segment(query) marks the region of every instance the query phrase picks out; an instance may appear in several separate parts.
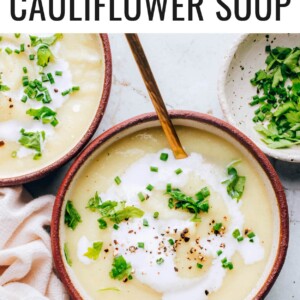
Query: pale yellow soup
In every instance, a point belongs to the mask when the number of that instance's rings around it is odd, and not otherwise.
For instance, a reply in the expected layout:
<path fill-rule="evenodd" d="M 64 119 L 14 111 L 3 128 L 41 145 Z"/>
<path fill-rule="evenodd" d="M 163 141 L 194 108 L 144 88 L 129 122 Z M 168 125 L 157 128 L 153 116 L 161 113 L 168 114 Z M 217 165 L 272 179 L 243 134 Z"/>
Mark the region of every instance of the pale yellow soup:
<path fill-rule="evenodd" d="M 0 72 L 2 72 L 2 83 L 10 88 L 9 92 L 0 92 L 0 178 L 9 178 L 26 174 L 36 171 L 60 159 L 76 146 L 86 133 L 94 118 L 101 99 L 104 79 L 104 56 L 102 43 L 98 34 L 65 34 L 54 46 L 50 46 L 54 55 L 54 61 L 49 63 L 47 71 L 51 70 L 56 85 L 48 85 L 52 98 L 58 107 L 53 109 L 57 114 L 58 125 L 54 127 L 48 124 L 52 134 L 47 136 L 42 152 L 42 157 L 37 160 L 33 159 L 34 153 L 24 156 L 16 156 L 21 146 L 17 139 L 21 137 L 16 135 L 15 140 L 1 138 L 1 126 L 2 126 L 2 135 L 11 130 L 10 126 L 3 127 L 8 122 L 21 122 L 22 126 L 16 124 L 14 130 L 19 132 L 23 126 L 44 128 L 41 120 L 35 120 L 25 112 L 32 108 L 38 108 L 49 105 L 29 99 L 24 104 L 21 100 L 23 95 L 22 78 L 25 75 L 29 76 L 30 80 L 40 79 L 39 72 L 44 70 L 36 65 L 37 57 L 36 48 L 30 46 L 29 34 L 22 34 L 18 39 L 13 35 L 3 35 L 0 44 Z M 25 46 L 25 52 L 8 54 L 5 50 L 8 46 L 11 50 L 18 49 L 23 42 Z M 63 97 L 60 94 L 74 86 L 79 86 L 80 90 Z M 54 71 L 64 71 L 62 76 L 56 76 Z M 35 53 L 35 58 L 32 62 L 28 56 Z M 23 67 L 27 67 L 27 74 L 23 73 Z M 58 102 L 64 100 L 62 105 Z"/>
<path fill-rule="evenodd" d="M 152 287 L 139 281 L 133 273 L 133 279 L 125 282 L 113 279 L 109 276 L 114 256 L 114 248 L 112 223 L 104 230 L 99 229 L 97 219 L 101 216 L 86 209 L 88 200 L 98 191 L 100 195 L 114 185 L 114 178 L 119 175 L 122 180 L 122 175 L 133 164 L 146 155 L 158 152 L 168 147 L 165 137 L 160 129 L 154 128 L 136 133 L 117 141 L 95 157 L 84 166 L 76 178 L 67 194 L 66 199 L 71 200 L 81 216 L 82 221 L 73 231 L 65 225 L 62 217 L 61 224 L 62 228 L 61 245 L 67 244 L 72 266 L 65 265 L 73 281 L 84 298 L 117 300 L 122 299 L 137 299 L 154 300 L 163 299 L 163 293 L 159 293 Z M 226 179 L 226 168 L 231 161 L 238 159 L 242 160 L 237 166 L 238 173 L 246 176 L 246 183 L 240 210 L 244 216 L 244 222 L 243 229 L 251 229 L 259 238 L 259 243 L 265 252 L 263 258 L 257 262 L 247 265 L 239 254 L 235 253 L 230 260 L 234 266 L 233 270 L 227 270 L 220 288 L 204 297 L 188 298 L 194 300 L 200 299 L 237 300 L 246 299 L 263 276 L 269 263 L 273 241 L 274 224 L 270 195 L 265 185 L 264 180 L 245 156 L 225 140 L 217 136 L 197 129 L 178 127 L 177 132 L 188 153 L 197 153 L 201 154 L 205 162 L 214 167 L 224 170 L 224 175 Z M 225 227 L 225 232 L 230 227 L 231 221 L 230 213 L 225 205 L 219 192 L 213 186 L 209 186 L 211 193 L 209 200 L 210 208 L 208 213 L 201 213 L 201 222 L 196 225 L 196 230 L 192 232 L 190 241 L 182 245 L 177 251 L 174 258 L 175 264 L 179 270 L 178 275 L 183 278 L 200 278 L 208 272 L 212 261 L 212 257 L 208 257 L 204 260 L 202 269 L 197 268 L 194 261 L 194 254 L 189 256 L 189 250 L 197 237 L 213 238 L 212 226 L 214 222 L 221 221 Z M 180 220 L 189 218 L 190 214 L 182 210 L 171 210 L 168 206 L 168 198 L 162 192 L 153 192 L 148 200 L 140 204 L 143 211 L 152 213 L 156 211 L 160 213 L 159 218 L 166 219 L 170 217 Z M 79 259 L 77 253 L 78 242 L 82 236 L 86 236 L 90 241 L 100 241 L 104 243 L 99 258 L 88 265 L 83 264 Z M 199 186 L 207 185 L 205 177 L 200 180 L 191 177 L 188 183 L 181 189 L 186 193 L 192 195 L 199 190 Z M 106 288 L 114 288 L 120 291 L 113 290 L 100 291 Z M 246 236 L 243 243 L 249 243 Z M 174 234 L 173 239 L 181 238 Z"/>

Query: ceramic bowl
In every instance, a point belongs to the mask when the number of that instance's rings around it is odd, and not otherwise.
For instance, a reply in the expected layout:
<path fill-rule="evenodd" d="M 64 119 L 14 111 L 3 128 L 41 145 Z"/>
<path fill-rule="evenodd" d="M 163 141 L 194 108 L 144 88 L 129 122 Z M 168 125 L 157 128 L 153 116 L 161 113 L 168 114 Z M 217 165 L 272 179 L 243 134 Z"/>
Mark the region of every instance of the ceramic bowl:
<path fill-rule="evenodd" d="M 16 177 L 6 178 L 0 178 L 0 186 L 11 186 L 19 184 L 23 184 L 29 182 L 39 179 L 47 175 L 51 172 L 60 167 L 66 163 L 78 154 L 89 141 L 92 137 L 96 131 L 103 116 L 108 102 L 111 87 L 112 75 L 112 62 L 110 46 L 109 39 L 107 34 L 100 34 L 101 47 L 103 47 L 104 63 L 105 67 L 104 74 L 104 78 L 101 97 L 94 119 L 92 120 L 88 129 L 86 132 L 73 148 L 64 155 L 62 155 L 59 159 L 43 168 L 37 170 L 37 171 Z"/>
<path fill-rule="evenodd" d="M 254 299 L 263 299 L 271 288 L 280 272 L 284 262 L 288 245 L 289 233 L 288 212 L 286 200 L 283 188 L 275 171 L 267 158 L 255 144 L 247 137 L 237 129 L 225 122 L 210 116 L 194 112 L 180 111 L 174 111 L 170 113 L 175 125 L 187 126 L 199 129 L 221 137 L 229 142 L 242 152 L 252 163 L 264 181 L 270 193 L 270 200 L 274 216 L 274 238 L 272 252 L 265 271 L 249 298 Z M 64 243 L 62 230 L 61 228 L 64 224 L 63 214 L 66 198 L 66 194 L 74 181 L 80 180 L 79 170 L 84 167 L 87 162 L 116 141 L 142 129 L 160 126 L 156 114 L 145 114 L 126 121 L 115 126 L 101 135 L 88 145 L 71 166 L 64 179 L 60 187 L 55 201 L 52 218 L 51 231 L 52 250 L 57 273 L 73 299 L 84 299 L 84 292 L 77 282 L 72 270 L 65 262 L 63 248 Z"/>
<path fill-rule="evenodd" d="M 239 129 L 257 144 L 264 153 L 270 156 L 280 160 L 292 162 L 300 162 L 300 147 L 296 146 L 286 149 L 270 149 L 265 143 L 261 141 L 261 135 L 255 131 L 252 119 L 257 106 L 252 107 L 248 104 L 256 93 L 256 88 L 251 85 L 250 81 L 258 70 L 265 68 L 265 60 L 267 56 L 264 48 L 268 45 L 275 47 L 279 46 L 290 47 L 295 47 L 300 45 L 300 34 L 251 34 L 241 36 L 225 58 L 225 64 L 222 70 L 219 82 L 218 94 L 223 113 L 228 121 Z"/>

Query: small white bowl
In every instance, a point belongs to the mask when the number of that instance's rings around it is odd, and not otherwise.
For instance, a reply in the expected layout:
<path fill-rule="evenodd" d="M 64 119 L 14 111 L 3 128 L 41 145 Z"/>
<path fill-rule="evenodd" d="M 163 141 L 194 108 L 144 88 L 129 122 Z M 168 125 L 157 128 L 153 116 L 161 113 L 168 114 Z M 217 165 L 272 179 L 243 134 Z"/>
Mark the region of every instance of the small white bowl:
<path fill-rule="evenodd" d="M 250 34 L 248 35 L 242 35 L 235 44 L 229 53 L 225 58 L 225 64 L 222 70 L 221 75 L 219 80 L 218 93 L 219 100 L 224 114 L 228 122 L 239 129 L 257 144 L 265 154 L 280 160 L 299 163 L 300 161 L 300 146 L 296 146 L 286 149 L 270 149 L 265 143 L 261 141 L 261 136 L 254 128 L 254 124 L 252 120 L 256 106 L 252 107 L 248 104 L 256 93 L 256 88 L 251 85 L 250 81 L 254 76 L 257 71 L 266 67 L 265 60 L 267 56 L 265 52 L 265 47 L 270 44 L 272 48 L 279 46 L 292 48 L 300 45 L 300 34 Z"/>

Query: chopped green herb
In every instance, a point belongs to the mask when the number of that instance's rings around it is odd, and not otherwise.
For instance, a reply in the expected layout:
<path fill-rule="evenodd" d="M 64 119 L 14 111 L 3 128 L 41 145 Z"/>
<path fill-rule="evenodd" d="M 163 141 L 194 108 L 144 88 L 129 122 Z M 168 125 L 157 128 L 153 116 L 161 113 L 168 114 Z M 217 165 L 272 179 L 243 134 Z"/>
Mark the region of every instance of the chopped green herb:
<path fill-rule="evenodd" d="M 25 44 L 21 44 L 20 47 L 20 52 L 25 52 Z"/>
<path fill-rule="evenodd" d="M 223 225 L 222 223 L 217 223 L 213 226 L 213 230 L 216 232 L 219 232 L 221 229 Z"/>
<path fill-rule="evenodd" d="M 173 246 L 175 243 L 173 239 L 169 239 L 168 241 L 171 246 Z"/>
<path fill-rule="evenodd" d="M 54 84 L 55 82 L 55 81 L 52 74 L 51 73 L 47 73 L 47 76 L 51 84 Z"/>
<path fill-rule="evenodd" d="M 118 256 L 116 257 L 115 257 L 112 265 L 112 269 L 109 274 L 112 279 L 122 280 L 126 278 L 128 278 L 128 280 L 130 275 L 131 277 L 132 268 L 131 264 L 127 262 L 126 261 L 123 256 Z"/>
<path fill-rule="evenodd" d="M 97 260 L 99 256 L 103 246 L 103 242 L 94 242 L 91 248 L 90 246 L 87 251 L 84 255 L 85 256 L 92 260 Z"/>
<path fill-rule="evenodd" d="M 5 52 L 9 55 L 10 55 L 14 52 L 13 51 L 11 48 L 7 47 L 6 49 L 5 47 Z"/>
<path fill-rule="evenodd" d="M 67 243 L 64 243 L 64 252 L 65 258 L 69 266 L 72 266 L 72 261 L 70 257 L 70 254 L 69 249 Z"/>
<path fill-rule="evenodd" d="M 120 185 L 121 184 L 121 180 L 119 176 L 117 176 L 117 178 L 116 176 L 114 180 L 117 185 Z"/>
<path fill-rule="evenodd" d="M 143 193 L 141 192 L 139 192 L 138 195 L 139 200 L 142 202 L 146 200 L 146 199 Z"/>
<path fill-rule="evenodd" d="M 172 191 L 172 186 L 169 182 L 169 184 L 167 184 L 166 188 L 166 192 L 169 193 Z"/>
<path fill-rule="evenodd" d="M 244 192 L 246 180 L 246 176 L 240 176 L 234 166 L 241 161 L 233 161 L 227 168 L 227 172 L 230 177 L 230 178 L 222 182 L 222 183 L 227 185 L 227 192 L 230 197 L 235 200 L 239 201 L 241 198 Z"/>
<path fill-rule="evenodd" d="M 44 37 L 30 36 L 31 43 L 31 47 L 32 45 L 34 47 L 39 45 L 42 44 L 49 46 L 51 46 L 55 44 L 55 43 L 63 38 L 63 34 L 59 33 L 57 33 L 52 36 L 46 37 Z"/>
<path fill-rule="evenodd" d="M 62 76 L 63 74 L 63 72 L 61 71 L 55 71 L 55 75 L 58 76 Z"/>
<path fill-rule="evenodd" d="M 0 92 L 5 92 L 10 90 L 10 88 L 6 85 L 4 85 L 0 84 Z"/>
<path fill-rule="evenodd" d="M 16 49 L 15 48 L 14 53 L 19 54 L 20 54 L 20 50 Z"/>
<path fill-rule="evenodd" d="M 90 198 L 86 207 L 87 208 L 94 212 L 98 209 L 100 208 L 101 199 L 98 194 L 98 192 L 96 192 L 94 197 Z"/>
<path fill-rule="evenodd" d="M 25 129 L 21 129 L 20 134 L 21 132 L 21 138 L 17 141 L 24 147 L 35 151 L 36 153 L 33 158 L 35 160 L 39 159 L 42 155 L 41 150 L 42 152 L 42 144 L 45 139 L 45 133 L 44 131 L 38 132 L 40 131 L 34 132 L 26 132 Z"/>
<path fill-rule="evenodd" d="M 162 265 L 164 263 L 164 259 L 162 258 L 160 258 L 156 260 L 156 262 L 158 265 Z"/>
<path fill-rule="evenodd" d="M 54 127 L 58 125 L 58 121 L 56 118 L 57 113 L 50 109 L 49 107 L 44 106 L 38 109 L 32 109 L 32 108 L 26 111 L 26 114 L 33 117 L 36 120 L 42 120 L 42 123 L 45 124 L 50 124 Z"/>
<path fill-rule="evenodd" d="M 158 172 L 158 168 L 153 166 L 151 166 L 150 169 L 151 172 Z"/>
<path fill-rule="evenodd" d="M 34 54 L 30 54 L 29 56 L 29 60 L 33 61 L 35 59 L 35 55 Z"/>
<path fill-rule="evenodd" d="M 143 226 L 148 227 L 149 227 L 149 224 L 147 219 L 143 219 Z"/>
<path fill-rule="evenodd" d="M 160 158 L 160 160 L 165 161 L 167 161 L 169 156 L 167 153 L 161 153 Z"/>
<path fill-rule="evenodd" d="M 176 170 L 175 169 L 175 173 L 178 175 L 182 173 L 184 171 L 180 168 Z"/>
<path fill-rule="evenodd" d="M 247 237 L 251 239 L 255 237 L 255 233 L 253 232 L 251 232 L 247 234 Z"/>
<path fill-rule="evenodd" d="M 119 225 L 118 224 L 114 224 L 113 227 L 116 231 L 117 230 L 119 229 Z"/>
<path fill-rule="evenodd" d="M 97 220 L 99 224 L 99 228 L 103 230 L 107 228 L 107 226 L 108 226 L 106 221 L 102 218 L 100 218 Z"/>
<path fill-rule="evenodd" d="M 26 74 L 28 73 L 27 67 L 23 67 L 23 73 Z"/>
<path fill-rule="evenodd" d="M 146 188 L 148 191 L 152 191 L 154 189 L 154 185 L 153 187 L 150 183 Z"/>
<path fill-rule="evenodd" d="M 232 234 L 232 235 L 236 240 L 241 234 L 239 229 L 235 229 L 233 233 Z"/>
<path fill-rule="evenodd" d="M 203 267 L 203 265 L 199 263 L 197 263 L 197 268 L 202 269 Z"/>
<path fill-rule="evenodd" d="M 153 217 L 154 219 L 158 219 L 159 215 L 159 212 L 154 212 Z"/>
<path fill-rule="evenodd" d="M 208 188 L 209 187 L 205 187 L 203 188 L 195 195 L 198 200 L 198 201 L 202 201 L 209 196 L 210 196 L 210 192 Z"/>
<path fill-rule="evenodd" d="M 228 258 L 224 258 L 221 262 L 222 263 L 222 267 L 226 269 L 232 270 L 233 269 L 233 265 L 232 262 L 228 262 L 227 259 Z"/>
<path fill-rule="evenodd" d="M 237 239 L 238 242 L 241 242 L 245 239 L 241 236 L 239 236 Z"/>
<path fill-rule="evenodd" d="M 24 95 L 21 99 L 21 102 L 26 103 L 28 99 L 28 97 Z"/>
<path fill-rule="evenodd" d="M 78 87 L 73 87 L 69 89 L 64 91 L 60 94 L 62 94 L 62 96 L 66 96 L 71 93 L 74 92 L 78 91 L 81 89 Z"/>
<path fill-rule="evenodd" d="M 201 221 L 198 215 L 201 212 L 208 212 L 209 208 L 209 204 L 207 198 L 209 194 L 205 193 L 205 198 L 201 199 L 194 199 L 193 197 L 185 195 L 180 189 L 174 189 L 174 188 L 169 192 L 166 193 L 171 197 L 169 200 L 169 208 L 182 209 L 194 214 L 192 221 L 197 222 Z"/>
<path fill-rule="evenodd" d="M 64 222 L 67 226 L 73 230 L 75 230 L 78 225 L 78 224 L 82 222 L 80 214 L 78 212 L 74 206 L 72 201 L 68 200 L 66 205 L 64 218 Z"/>
<path fill-rule="evenodd" d="M 222 250 L 218 250 L 217 253 L 218 257 L 219 256 L 224 252 Z"/>
<path fill-rule="evenodd" d="M 138 248 L 144 249 L 144 245 L 145 247 L 144 243 L 145 242 L 138 242 Z"/>
<path fill-rule="evenodd" d="M 20 38 L 21 34 L 19 33 L 15 33 L 15 37 L 18 38 Z"/>

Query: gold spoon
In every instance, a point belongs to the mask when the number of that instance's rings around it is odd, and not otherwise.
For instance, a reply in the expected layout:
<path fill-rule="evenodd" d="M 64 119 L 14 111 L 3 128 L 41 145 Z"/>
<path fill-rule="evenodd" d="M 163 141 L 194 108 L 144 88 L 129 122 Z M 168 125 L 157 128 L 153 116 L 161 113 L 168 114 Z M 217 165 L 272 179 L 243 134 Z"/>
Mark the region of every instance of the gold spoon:
<path fill-rule="evenodd" d="M 129 44 L 132 52 L 142 76 L 150 97 L 154 106 L 164 132 L 176 159 L 182 159 L 187 157 L 187 155 L 181 144 L 173 124 L 172 123 L 158 87 L 152 72 L 146 56 L 138 36 L 137 34 L 126 34 L 126 37 Z"/>

